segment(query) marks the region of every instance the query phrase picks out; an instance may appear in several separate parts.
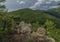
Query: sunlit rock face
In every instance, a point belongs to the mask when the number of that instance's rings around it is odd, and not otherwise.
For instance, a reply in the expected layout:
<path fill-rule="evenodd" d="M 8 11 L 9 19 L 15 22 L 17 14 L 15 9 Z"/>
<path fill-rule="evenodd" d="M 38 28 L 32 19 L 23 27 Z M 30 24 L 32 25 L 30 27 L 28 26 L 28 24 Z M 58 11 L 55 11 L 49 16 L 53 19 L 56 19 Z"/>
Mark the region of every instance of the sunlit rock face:
<path fill-rule="evenodd" d="M 52 8 L 54 8 L 58 7 L 58 2 L 60 2 L 60 0 L 6 0 L 6 2 L 4 3 L 8 9 L 9 11 L 13 11 L 14 10 L 26 8 L 37 9 L 44 10 Z"/>

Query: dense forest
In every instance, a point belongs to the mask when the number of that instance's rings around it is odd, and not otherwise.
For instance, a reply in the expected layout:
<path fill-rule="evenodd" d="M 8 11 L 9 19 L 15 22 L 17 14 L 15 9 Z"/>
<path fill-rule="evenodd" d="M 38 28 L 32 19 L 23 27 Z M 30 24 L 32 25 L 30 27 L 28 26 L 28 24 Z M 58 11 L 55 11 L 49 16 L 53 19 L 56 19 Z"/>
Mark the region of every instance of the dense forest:
<path fill-rule="evenodd" d="M 16 10 L 17 11 L 7 12 L 8 11 L 4 8 L 7 8 L 5 6 L 0 4 L 0 42 L 4 42 L 3 39 L 4 37 L 9 36 L 15 34 L 16 34 L 16 33 L 15 29 L 17 25 L 19 25 L 21 21 L 23 21 L 28 24 L 29 24 L 33 25 L 31 27 L 32 31 L 35 31 L 36 32 L 39 27 L 43 27 L 45 29 L 48 36 L 49 37 L 54 38 L 56 42 L 60 42 L 60 17 L 59 19 L 60 15 L 60 8 L 56 8 L 52 9 L 49 11 L 37 10 L 33 10 L 28 8 Z M 34 41 L 30 38 L 29 37 L 29 42 L 33 42 Z M 0 3 L 3 2 L 3 4 L 5 0 L 0 0 Z M 54 12 L 54 13 L 53 14 L 53 12 Z M 19 31 L 18 30 L 18 32 L 19 32 Z M 7 42 L 8 42 L 8 41 L 7 40 Z M 12 41 L 11 40 L 11 42 L 12 42 Z M 21 42 L 21 41 L 20 40 L 20 42 Z"/>

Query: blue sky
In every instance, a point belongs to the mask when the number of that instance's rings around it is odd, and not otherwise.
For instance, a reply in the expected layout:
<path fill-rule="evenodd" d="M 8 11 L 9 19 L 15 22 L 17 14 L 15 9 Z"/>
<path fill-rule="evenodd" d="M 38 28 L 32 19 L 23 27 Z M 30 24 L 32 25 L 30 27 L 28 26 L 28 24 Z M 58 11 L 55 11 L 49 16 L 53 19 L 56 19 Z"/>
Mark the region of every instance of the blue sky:
<path fill-rule="evenodd" d="M 6 2 L 4 3 L 6 6 L 6 8 L 10 11 L 20 9 L 27 8 L 36 9 L 40 9 L 44 10 L 52 8 L 54 8 L 58 7 L 58 2 L 60 2 L 60 0 L 6 0 Z"/>

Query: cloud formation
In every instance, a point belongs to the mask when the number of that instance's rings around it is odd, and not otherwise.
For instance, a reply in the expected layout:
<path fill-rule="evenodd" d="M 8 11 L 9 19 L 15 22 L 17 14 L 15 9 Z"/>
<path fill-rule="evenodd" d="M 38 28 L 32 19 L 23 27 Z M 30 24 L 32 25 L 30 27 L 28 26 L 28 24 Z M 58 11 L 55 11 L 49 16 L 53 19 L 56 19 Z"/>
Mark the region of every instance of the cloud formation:
<path fill-rule="evenodd" d="M 51 2 L 55 2 L 56 3 L 60 1 L 60 0 L 37 0 L 37 2 L 32 6 L 28 8 L 33 8 L 31 9 L 35 8 L 34 9 L 40 6 L 42 5 L 40 4 L 49 4 L 49 5 L 53 3 Z M 50 8 L 54 8 L 58 6 L 50 6 Z M 46 6 L 42 6 L 44 7 L 48 7 L 48 5 Z"/>
<path fill-rule="evenodd" d="M 32 6 L 29 8 L 36 8 L 36 6 L 40 6 L 40 4 L 44 4 L 42 3 L 46 1 L 44 0 L 37 0 L 37 2 Z"/>
<path fill-rule="evenodd" d="M 33 0 L 29 1 L 31 0 L 18 0 L 16 1 L 20 4 L 25 4 L 26 6 L 26 4 L 30 5 L 32 1 L 36 1 L 35 2 L 32 6 L 29 6 L 29 8 L 36 9 L 37 7 L 41 7 L 41 6 L 45 8 L 54 8 L 58 6 L 53 5 L 52 7 L 53 1 L 54 3 L 54 4 L 60 1 L 60 0 L 35 0 L 37 1 Z M 44 6 L 42 6 L 43 4 Z M 45 5 L 46 5 L 47 6 L 45 6 Z M 50 6 L 49 7 L 49 5 L 50 5 Z"/>
<path fill-rule="evenodd" d="M 8 9 L 10 10 L 14 9 L 12 10 L 19 9 L 27 8 L 38 9 L 47 9 L 54 8 L 58 7 L 58 2 L 60 2 L 60 0 L 6 0 L 5 4 Z"/>

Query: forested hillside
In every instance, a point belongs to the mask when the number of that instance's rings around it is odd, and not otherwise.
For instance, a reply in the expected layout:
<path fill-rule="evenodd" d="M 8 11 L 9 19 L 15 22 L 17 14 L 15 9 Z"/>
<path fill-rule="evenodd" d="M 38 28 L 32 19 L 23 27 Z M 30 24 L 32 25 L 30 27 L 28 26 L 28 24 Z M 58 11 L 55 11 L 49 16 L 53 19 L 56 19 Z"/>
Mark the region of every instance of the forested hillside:
<path fill-rule="evenodd" d="M 60 7 L 58 8 L 51 9 L 54 11 L 60 14 Z"/>
<path fill-rule="evenodd" d="M 60 28 L 59 24 L 60 25 L 60 18 L 59 18 L 60 17 L 58 14 L 58 13 L 53 13 L 53 11 L 32 10 L 32 9 L 28 9 L 28 8 L 27 9 L 21 9 L 21 10 L 13 11 L 13 12 L 9 12 L 8 15 L 14 16 L 13 17 L 16 17 L 19 18 L 20 20 L 23 20 L 27 22 L 33 23 L 33 22 L 39 22 L 39 23 L 44 24 L 44 23 L 46 20 L 50 20 L 54 22 L 57 25 L 58 28 Z M 18 21 L 20 21 L 18 20 Z M 59 17 L 58 16 L 59 16 Z"/>
<path fill-rule="evenodd" d="M 18 42 L 24 42 L 25 41 L 27 42 L 26 40 L 27 40 L 26 37 L 29 37 L 28 41 L 29 40 L 29 42 L 34 42 L 35 41 L 35 42 L 39 42 L 39 40 L 42 40 L 40 38 L 40 36 L 42 37 L 43 40 L 41 42 L 43 41 L 43 42 L 45 42 L 45 41 L 48 42 L 49 41 L 50 42 L 51 41 L 51 42 L 54 41 L 55 42 L 56 41 L 56 42 L 60 42 L 60 18 L 58 18 L 57 16 L 55 16 L 56 14 L 55 15 L 53 13 L 52 14 L 49 11 L 42 11 L 42 10 L 32 10 L 32 9 L 28 9 L 27 7 L 26 9 L 20 9 L 20 10 L 12 11 L 12 12 L 2 12 L 0 13 L 0 40 L 1 42 L 9 42 L 10 41 L 13 42 L 13 41 L 16 42 L 18 40 Z M 52 39 L 55 39 L 51 41 L 51 39 L 48 40 L 48 38 L 52 38 Z M 41 36 L 40 32 L 42 32 L 43 36 Z M 47 36 L 46 39 L 44 40 L 44 37 Z M 21 21 L 25 21 L 21 23 Z M 36 39 L 36 37 L 39 39 Z M 38 40 L 38 41 L 35 41 L 35 40 Z M 36 32 L 36 35 L 35 35 Z M 28 36 L 25 36 L 28 35 Z M 25 23 L 27 23 L 25 24 Z M 25 28 L 23 29 L 23 28 Z M 45 30 L 47 30 L 45 31 Z M 45 32 L 47 32 L 45 33 Z M 27 33 L 29 33 L 27 34 Z M 30 36 L 32 36 L 30 37 Z M 22 37 L 20 38 L 20 37 Z M 31 37 L 33 37 L 31 38 Z M 49 37 L 47 38 L 47 37 Z M 8 39 L 8 38 L 10 38 Z M 17 38 L 15 39 L 15 38 Z M 19 40 L 19 39 L 21 39 Z M 24 39 L 22 40 L 22 39 Z M 46 40 L 47 39 L 47 41 Z M 58 13 L 58 12 L 57 12 Z M 2 13 L 2 14 L 1 14 Z M 41 29 L 42 28 L 42 29 Z M 30 34 L 30 35 L 29 34 Z M 32 39 L 33 38 L 33 39 Z M 14 39 L 14 40 L 13 39 Z M 6 40 L 6 41 L 5 41 Z M 12 41 L 11 40 L 12 40 Z M 16 41 L 15 41 L 16 40 Z M 49 40 L 50 40 L 50 41 Z"/>

